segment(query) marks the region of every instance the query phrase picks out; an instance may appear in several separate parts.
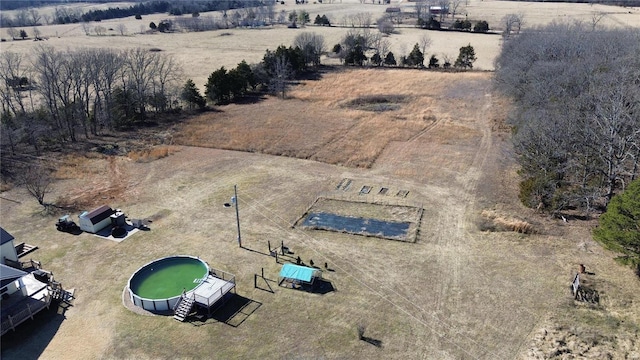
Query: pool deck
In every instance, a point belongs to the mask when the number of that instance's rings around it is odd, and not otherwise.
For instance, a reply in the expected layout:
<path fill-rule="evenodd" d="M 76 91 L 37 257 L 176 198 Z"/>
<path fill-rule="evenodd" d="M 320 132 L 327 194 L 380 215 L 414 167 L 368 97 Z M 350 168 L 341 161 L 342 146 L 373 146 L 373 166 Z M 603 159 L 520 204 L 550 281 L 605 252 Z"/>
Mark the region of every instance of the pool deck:
<path fill-rule="evenodd" d="M 228 281 L 209 275 L 200 285 L 193 290 L 193 294 L 195 295 L 196 302 L 204 306 L 211 307 L 226 294 L 235 288 L 235 283 Z"/>

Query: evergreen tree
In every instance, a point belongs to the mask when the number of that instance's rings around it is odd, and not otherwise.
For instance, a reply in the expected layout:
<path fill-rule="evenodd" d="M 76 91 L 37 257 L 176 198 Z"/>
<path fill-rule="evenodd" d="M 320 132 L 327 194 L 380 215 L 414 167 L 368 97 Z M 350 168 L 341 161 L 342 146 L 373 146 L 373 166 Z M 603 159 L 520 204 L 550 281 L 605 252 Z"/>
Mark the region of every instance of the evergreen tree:
<path fill-rule="evenodd" d="M 189 104 L 189 108 L 192 109 L 194 105 L 201 109 L 205 108 L 206 102 L 205 98 L 201 95 L 199 90 L 196 86 L 192 79 L 188 79 L 183 87 L 181 94 L 181 99 Z"/>
<path fill-rule="evenodd" d="M 432 55 L 429 60 L 429 64 L 428 66 L 430 69 L 435 68 L 439 68 L 439 61 L 435 55 Z"/>
<path fill-rule="evenodd" d="M 371 58 L 371 63 L 377 66 L 381 66 L 383 62 L 383 60 L 379 53 L 376 52 Z"/>
<path fill-rule="evenodd" d="M 308 12 L 303 10 L 298 15 L 298 22 L 302 24 L 302 26 L 303 26 L 310 22 L 310 17 Z"/>
<path fill-rule="evenodd" d="M 397 63 L 394 54 L 391 52 L 390 52 L 385 56 L 384 63 L 385 65 L 389 66 L 393 66 L 397 65 Z"/>
<path fill-rule="evenodd" d="M 245 93 L 249 87 L 255 88 L 257 84 L 256 78 L 250 66 L 246 62 L 245 60 L 242 60 L 237 66 L 235 70 L 237 71 L 240 80 L 242 84 L 242 88 Z"/>
<path fill-rule="evenodd" d="M 633 265 L 640 271 L 640 178 L 630 183 L 626 190 L 622 193 L 614 196 L 609 203 L 606 212 L 599 218 L 599 225 L 593 232 L 594 238 L 604 245 L 608 249 L 624 255 L 619 260 L 626 264 Z"/>
<path fill-rule="evenodd" d="M 485 33 L 489 31 L 489 25 L 487 21 L 486 21 L 483 20 L 476 23 L 473 29 L 474 32 L 480 32 Z"/>
<path fill-rule="evenodd" d="M 466 68 L 473 69 L 473 63 L 476 59 L 474 48 L 470 44 L 460 48 L 459 55 L 454 64 L 455 67 L 464 69 Z"/>
<path fill-rule="evenodd" d="M 229 79 L 227 75 L 227 71 L 223 66 L 221 68 L 211 73 L 205 86 L 205 95 L 210 99 L 218 104 L 224 103 L 228 101 L 230 96 L 230 92 Z"/>
<path fill-rule="evenodd" d="M 416 43 L 413 49 L 409 55 L 406 60 L 408 66 L 412 66 L 421 67 L 423 66 L 424 59 L 424 55 L 421 51 L 418 43 Z"/>
<path fill-rule="evenodd" d="M 363 64 L 367 59 L 366 55 L 364 53 L 362 46 L 358 43 L 346 54 L 345 59 L 345 64 L 349 65 L 353 65 L 362 66 Z"/>

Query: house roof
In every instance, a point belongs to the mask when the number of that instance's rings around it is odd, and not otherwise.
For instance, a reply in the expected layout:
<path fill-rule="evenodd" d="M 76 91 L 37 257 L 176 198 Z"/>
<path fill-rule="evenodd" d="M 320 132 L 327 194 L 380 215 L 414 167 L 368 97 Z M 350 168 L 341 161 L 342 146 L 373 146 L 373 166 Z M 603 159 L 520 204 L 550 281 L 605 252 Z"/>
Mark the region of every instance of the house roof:
<path fill-rule="evenodd" d="M 95 225 L 96 224 L 107 218 L 115 212 L 115 211 L 108 206 L 104 205 L 104 206 L 99 207 L 86 214 L 83 214 L 83 217 L 88 218 L 91 222 L 91 223 Z"/>
<path fill-rule="evenodd" d="M 9 284 L 22 277 L 28 274 L 28 273 L 18 269 L 13 268 L 3 264 L 0 264 L 0 287 L 4 287 Z"/>
<path fill-rule="evenodd" d="M 14 237 L 6 231 L 1 227 L 0 228 L 0 245 L 4 244 L 10 241 L 14 240 Z"/>

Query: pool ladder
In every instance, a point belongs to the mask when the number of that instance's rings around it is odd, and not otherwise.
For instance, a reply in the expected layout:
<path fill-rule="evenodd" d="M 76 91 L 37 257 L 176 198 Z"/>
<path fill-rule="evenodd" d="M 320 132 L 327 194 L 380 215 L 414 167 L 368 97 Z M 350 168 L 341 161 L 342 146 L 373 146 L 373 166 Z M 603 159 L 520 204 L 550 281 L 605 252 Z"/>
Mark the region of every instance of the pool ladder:
<path fill-rule="evenodd" d="M 196 297 L 189 297 L 182 295 L 175 307 L 174 312 L 174 319 L 179 321 L 184 322 L 186 318 L 191 311 Z"/>

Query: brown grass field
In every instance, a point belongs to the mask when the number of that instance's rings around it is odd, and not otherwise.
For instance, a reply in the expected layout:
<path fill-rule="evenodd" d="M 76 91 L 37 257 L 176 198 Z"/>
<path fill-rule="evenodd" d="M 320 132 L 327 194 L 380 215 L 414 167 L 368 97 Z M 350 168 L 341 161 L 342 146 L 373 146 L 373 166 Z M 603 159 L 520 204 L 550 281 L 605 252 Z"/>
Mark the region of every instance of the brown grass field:
<path fill-rule="evenodd" d="M 314 143 L 314 153 L 327 153 L 326 162 L 184 145 L 157 151 L 157 161 L 141 162 L 123 156 L 107 157 L 90 152 L 79 158 L 60 158 L 62 171 L 50 198 L 83 199 L 87 207 L 105 203 L 125 210 L 129 216 L 154 219 L 149 232 L 140 232 L 119 244 L 87 234 L 75 236 L 54 231 L 55 216 L 43 215 L 36 203 L 17 187 L 2 194 L 3 226 L 18 239 L 40 247 L 33 255 L 67 287 L 76 289 L 76 301 L 62 316 L 49 315 L 49 325 L 39 329 L 35 321 L 3 339 L 2 358 L 41 357 L 51 359 L 84 358 L 321 358 L 502 359 L 548 357 L 571 340 L 573 354 L 589 358 L 637 356 L 639 307 L 634 298 L 640 286 L 631 271 L 616 264 L 611 255 L 592 241 L 588 231 L 594 223 L 575 221 L 565 223 L 535 214 L 517 204 L 517 177 L 507 133 L 497 125 L 504 119 L 503 101 L 491 93 L 491 73 L 440 74 L 415 70 L 399 71 L 347 70 L 323 74 L 322 80 L 306 82 L 291 92 L 289 100 L 269 99 L 238 109 L 236 104 L 222 107 L 207 120 L 212 127 L 202 127 L 203 118 L 195 118 L 176 131 L 183 142 L 219 139 L 217 122 L 225 122 L 239 149 L 250 149 L 261 140 L 260 133 L 243 134 L 248 127 L 242 119 L 252 113 L 254 125 L 270 136 L 270 128 L 288 129 L 271 152 L 284 154 L 304 136 Z M 122 306 L 122 292 L 130 275 L 140 266 L 156 258 L 175 254 L 191 254 L 237 276 L 239 299 L 249 303 L 244 311 L 225 321 L 211 320 L 180 323 L 169 317 L 139 315 Z M 338 199 L 425 206 L 416 243 L 399 242 L 353 235 L 290 228 L 320 194 Z M 327 263 L 332 270 L 323 274 L 336 290 L 324 295 L 301 292 L 271 284 L 276 293 L 253 288 L 253 275 L 263 268 L 268 279 L 276 280 L 280 266 L 267 253 L 267 241 L 284 243 L 306 262 Z M 363 155 L 354 148 L 333 147 L 335 141 L 315 142 L 316 137 L 338 139 L 349 132 L 332 132 L 316 125 L 321 117 L 315 112 L 340 114 L 345 123 L 365 122 L 378 137 L 361 137 Z M 368 116 L 341 108 L 343 101 L 382 90 L 409 98 L 397 111 Z M 579 264 L 586 264 L 602 297 L 598 307 L 575 304 L 567 287 Z M 518 219 L 536 226 L 535 234 L 528 235 L 510 231 L 479 231 L 484 210 L 502 219 Z M 237 246 L 233 211 L 222 206 L 232 196 L 234 183 L 238 185 L 244 250 Z M 409 190 L 407 197 L 357 194 L 363 185 Z M 436 118 L 412 137 L 397 137 L 420 122 L 425 112 Z M 366 326 L 365 336 L 381 342 L 381 348 L 357 339 L 357 325 Z M 367 167 L 344 166 L 340 158 L 368 158 Z M 353 179 L 350 190 L 335 190 L 343 178 Z M 380 87 L 364 92 L 354 78 Z M 340 91 L 329 92 L 326 87 L 340 83 Z M 312 153 L 304 147 L 289 156 Z M 423 92 L 415 92 L 413 82 L 422 84 Z M 401 124 L 387 132 L 392 121 Z M 201 129 L 197 138 L 192 127 Z"/>
<path fill-rule="evenodd" d="M 150 22 L 172 17 L 163 14 L 145 15 L 141 21 L 130 18 L 108 20 L 93 24 L 104 27 L 108 30 L 106 36 L 86 36 L 80 24 L 40 26 L 41 36 L 49 39 L 44 42 L 22 41 L 8 41 L 1 44 L 2 50 L 29 54 L 35 46 L 43 44 L 64 50 L 79 47 L 106 47 L 121 49 L 142 47 L 146 49 L 157 48 L 174 57 L 183 64 L 185 76 L 193 79 L 202 90 L 209 74 L 222 66 L 228 69 L 235 67 L 243 59 L 250 63 L 260 62 L 267 49 L 273 50 L 280 45 L 289 46 L 300 32 L 314 32 L 323 36 L 328 49 L 341 40 L 350 27 L 321 27 L 310 25 L 304 28 L 292 29 L 280 26 L 264 29 L 236 29 L 195 33 L 146 34 Z M 524 14 L 524 29 L 554 21 L 567 22 L 580 21 L 590 23 L 593 15 L 597 13 L 608 14 L 600 21 L 599 26 L 616 27 L 640 27 L 640 8 L 581 4 L 557 3 L 533 3 L 493 0 L 469 0 L 467 6 L 461 5 L 459 18 L 465 18 L 465 13 L 471 21 L 483 20 L 488 21 L 491 28 L 498 32 L 502 30 L 500 21 L 504 15 L 511 13 Z M 445 56 L 454 61 L 461 47 L 470 44 L 474 47 L 477 58 L 473 68 L 481 70 L 493 70 L 494 60 L 500 50 L 501 36 L 454 32 L 426 31 L 417 29 L 408 24 L 401 24 L 388 39 L 396 58 L 409 53 L 426 33 L 433 43 L 426 52 L 425 59 L 434 54 L 442 60 Z M 362 4 L 357 0 L 343 0 L 332 3 L 313 3 L 296 6 L 293 0 L 288 0 L 284 5 L 276 5 L 275 12 L 307 10 L 312 20 L 318 15 L 326 15 L 332 23 L 339 25 L 343 23 L 346 16 L 362 13 L 370 13 L 373 22 L 384 14 L 386 6 L 369 3 Z M 391 6 L 400 6 L 405 13 L 414 11 L 414 2 L 391 0 Z M 104 8 L 106 4 L 94 5 L 71 5 L 83 9 Z M 118 24 L 126 25 L 126 36 L 119 36 Z M 213 12 L 200 15 L 220 18 L 220 14 Z M 324 63 L 336 63 L 333 59 L 323 58 Z M 53 12 L 53 8 L 46 8 L 40 12 Z M 32 29 L 26 28 L 27 32 L 32 36 Z M 7 37 L 6 31 L 1 37 Z"/>
<path fill-rule="evenodd" d="M 340 69 L 323 73 L 320 80 L 306 81 L 291 89 L 286 100 L 268 97 L 251 104 L 221 106 L 170 129 L 166 144 L 145 150 L 127 150 L 128 156 L 105 156 L 92 151 L 74 156 L 57 156 L 50 159 L 59 169 L 49 200 L 89 209 L 104 204 L 123 209 L 130 217 L 152 219 L 151 229 L 117 243 L 86 234 L 76 236 L 55 231 L 56 216 L 43 214 L 39 205 L 19 187 L 0 194 L 1 225 L 19 240 L 40 247 L 31 255 L 67 287 L 77 290 L 73 307 L 44 314 L 2 338 L 2 359 L 87 359 L 259 359 L 447 359 L 640 358 L 640 283 L 631 270 L 614 263 L 613 255 L 593 241 L 590 232 L 596 220 L 562 222 L 523 208 L 517 201 L 517 168 L 504 121 L 508 102 L 491 91 L 491 72 L 439 73 L 416 70 Z M 179 323 L 170 317 L 141 315 L 123 307 L 123 290 L 132 272 L 153 259 L 176 254 L 199 256 L 214 267 L 237 275 L 237 302 L 248 304 L 231 318 Z M 213 69 L 238 63 L 242 58 L 259 60 L 266 48 L 290 42 L 296 32 L 290 29 L 232 30 L 233 35 L 220 37 L 218 33 L 87 37 L 71 25 L 51 26 L 49 44 L 63 48 L 67 46 L 161 47 L 184 63 L 185 74 L 201 84 Z M 424 206 L 417 242 L 411 243 L 291 227 L 318 196 L 408 206 Z M 267 242 L 284 243 L 307 263 L 328 264 L 332 270 L 323 274 L 336 290 L 321 296 L 276 286 L 280 266 L 267 252 Z M 584 19 L 597 7 L 580 4 L 537 4 L 470 0 L 468 12 L 488 18 L 521 9 L 532 22 L 567 16 Z M 492 43 L 483 44 L 467 33 L 456 43 L 444 33 L 428 34 L 434 39 L 433 52 L 453 50 L 470 42 L 477 48 L 479 68 L 489 69 L 499 48 L 499 36 L 476 35 Z M 580 264 L 585 264 L 592 284 L 600 294 L 600 305 L 574 303 L 568 287 Z M 354 101 L 373 96 L 401 96 L 394 111 L 372 112 L 350 106 Z M 244 250 L 237 246 L 234 211 L 221 206 L 233 195 L 233 185 L 237 183 Z M 312 16 L 335 8 L 335 13 L 360 10 L 365 6 L 344 0 L 344 4 L 308 4 Z M 640 22 L 635 8 L 603 7 L 616 22 Z M 423 32 L 404 28 L 393 37 L 409 48 Z M 253 288 L 253 277 L 263 269 L 275 293 Z M 2 42 L 2 50 L 29 51 L 34 41 Z M 388 195 L 358 195 L 360 187 L 391 188 Z M 358 339 L 357 326 L 365 326 L 365 337 L 379 341 L 380 347 Z M 354 181 L 348 191 L 335 189 L 344 177 Z M 408 190 L 407 198 L 393 196 L 397 190 Z M 383 6 L 366 5 L 382 13 Z"/>

